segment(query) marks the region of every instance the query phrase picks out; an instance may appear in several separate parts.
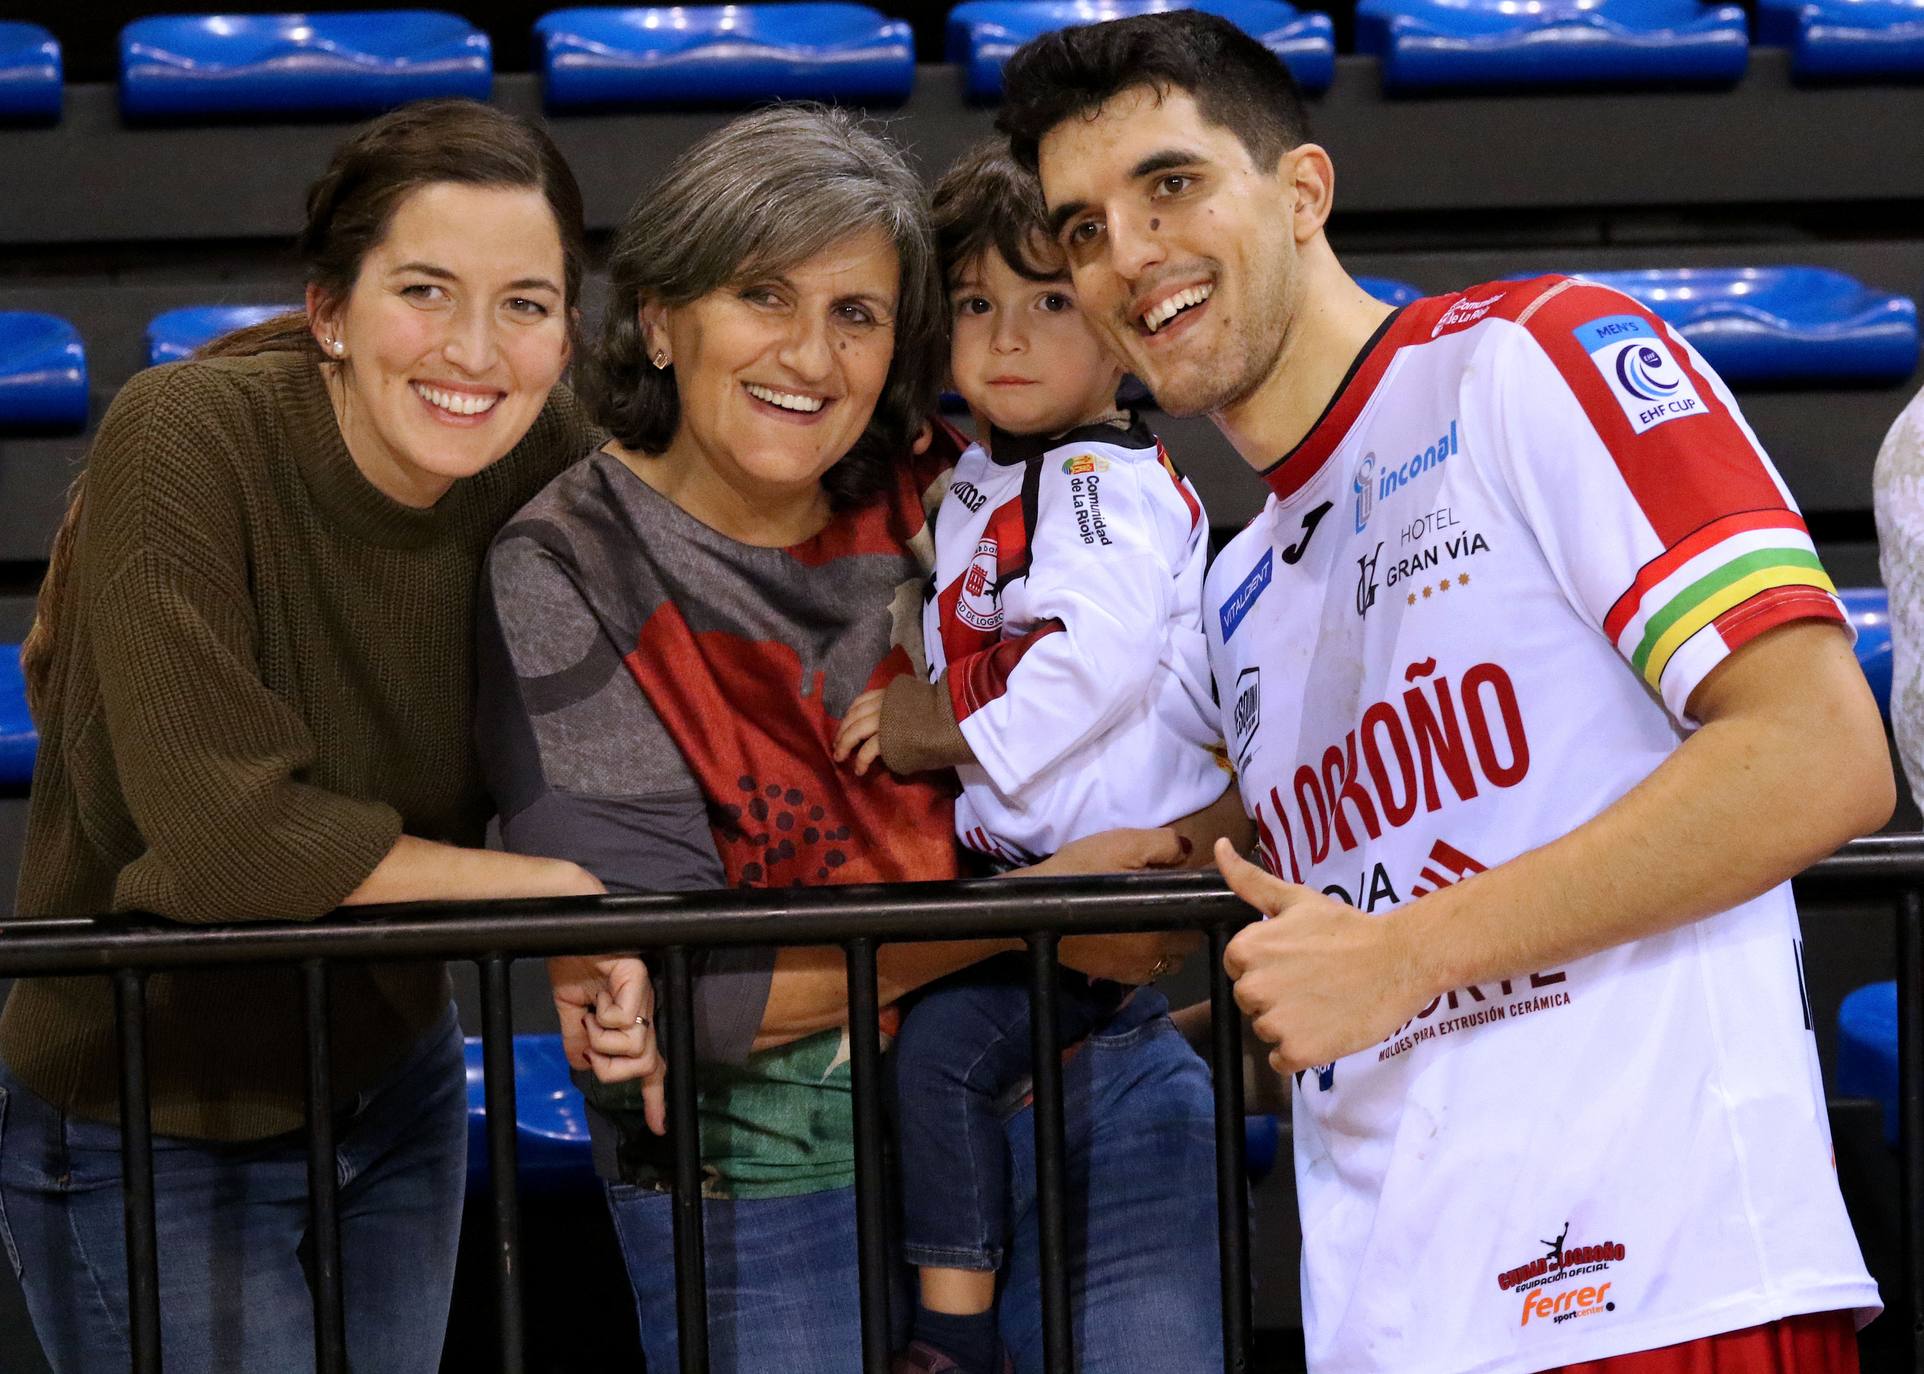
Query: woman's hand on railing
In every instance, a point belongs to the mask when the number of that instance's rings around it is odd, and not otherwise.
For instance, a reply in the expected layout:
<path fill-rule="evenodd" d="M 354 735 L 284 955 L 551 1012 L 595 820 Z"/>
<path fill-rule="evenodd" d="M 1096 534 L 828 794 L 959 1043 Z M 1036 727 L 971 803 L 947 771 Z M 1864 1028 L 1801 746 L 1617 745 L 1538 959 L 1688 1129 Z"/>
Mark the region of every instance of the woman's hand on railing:
<path fill-rule="evenodd" d="M 656 1135 L 666 1134 L 665 1083 L 666 1065 L 659 1053 L 654 1023 L 655 995 L 644 961 L 633 955 L 555 957 L 548 960 L 549 977 L 566 1058 L 571 1068 L 591 1070 L 602 1083 L 641 1081 L 646 1123 Z"/>

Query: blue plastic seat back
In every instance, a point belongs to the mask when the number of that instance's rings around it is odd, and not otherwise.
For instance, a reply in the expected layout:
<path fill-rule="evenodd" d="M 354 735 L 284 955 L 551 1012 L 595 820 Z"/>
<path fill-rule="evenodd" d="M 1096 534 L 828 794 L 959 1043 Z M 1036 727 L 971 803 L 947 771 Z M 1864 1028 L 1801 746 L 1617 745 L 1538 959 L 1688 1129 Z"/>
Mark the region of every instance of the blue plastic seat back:
<path fill-rule="evenodd" d="M 1839 1034 L 1834 1089 L 1838 1095 L 1878 1100 L 1883 1106 L 1886 1139 L 1894 1148 L 1898 1142 L 1898 1016 L 1896 982 L 1889 981 L 1858 988 L 1844 998 L 1837 1013 Z"/>
<path fill-rule="evenodd" d="M 1700 268 L 1582 273 L 1586 279 L 1613 287 L 1639 300 L 1681 332 L 1726 380 L 1734 383 L 1877 384 L 1908 380 L 1919 362 L 1919 332 L 1915 300 L 1873 289 L 1843 273 L 1814 266 L 1753 268 Z"/>
<path fill-rule="evenodd" d="M 1887 590 L 1881 587 L 1839 589 L 1839 595 L 1844 604 L 1848 620 L 1856 634 L 1855 653 L 1885 720 L 1889 722 L 1893 681 L 1893 655 Z"/>
<path fill-rule="evenodd" d="M 184 360 L 205 344 L 225 333 L 253 325 L 300 307 L 293 305 L 227 305 L 188 307 L 162 312 L 149 322 L 145 335 L 149 366 Z"/>
<path fill-rule="evenodd" d="M 1301 11 L 1282 0 L 970 0 L 951 9 L 946 30 L 946 61 L 965 67 L 969 99 L 992 103 L 1002 95 L 1002 68 L 1013 53 L 1029 40 L 1056 29 L 1163 11 L 1194 8 L 1231 20 L 1277 54 L 1289 67 L 1299 85 L 1309 91 L 1324 91 L 1333 81 L 1335 48 L 1332 22 L 1327 14 Z"/>
<path fill-rule="evenodd" d="M 1915 78 L 1924 74 L 1924 0 L 1758 0 L 1758 42 L 1791 49 L 1793 76 L 1803 80 L 1859 80 Z"/>
<path fill-rule="evenodd" d="M 84 347 L 75 328 L 61 317 L 33 312 L 0 311 L 0 429 L 39 431 L 84 428 L 88 411 L 88 372 Z"/>
<path fill-rule="evenodd" d="M 0 785 L 23 788 L 31 779 L 37 747 L 37 732 L 27 708 L 24 678 L 20 666 L 20 645 L 0 645 Z"/>
<path fill-rule="evenodd" d="M 558 1034 L 526 1034 L 514 1036 L 517 1163 L 522 1187 L 555 1192 L 595 1186 L 584 1099 L 572 1083 Z M 469 1119 L 469 1185 L 471 1190 L 484 1185 L 488 1159 L 485 1081 L 481 1039 L 469 1036 L 465 1042 L 467 1100 Z"/>
<path fill-rule="evenodd" d="M 1358 285 L 1377 300 L 1395 307 L 1401 307 L 1422 298 L 1424 293 L 1414 285 L 1393 279 L 1365 276 L 1360 276 L 1355 279 Z"/>
<path fill-rule="evenodd" d="M 730 106 L 796 98 L 892 105 L 908 99 L 915 78 L 913 28 L 864 5 L 841 3 L 571 8 L 547 14 L 534 24 L 546 103 L 550 109 L 664 106 Z"/>
<path fill-rule="evenodd" d="M 1385 87 L 1395 90 L 1465 87 L 1673 83 L 1732 84 L 1742 78 L 1749 58 L 1746 15 L 1738 4 L 1704 4 L 1697 0 L 1487 0 L 1360 0 L 1356 13 L 1356 50 L 1380 57 Z"/>
<path fill-rule="evenodd" d="M 0 20 L 0 120 L 11 122 L 57 121 L 61 112 L 63 68 L 60 45 L 49 30 L 34 24 Z"/>
<path fill-rule="evenodd" d="M 120 103 L 129 119 L 184 119 L 249 115 L 356 115 L 376 112 L 416 99 L 445 95 L 486 100 L 492 85 L 491 46 L 487 36 L 459 16 L 425 9 L 314 14 L 176 15 L 140 19 L 123 28 L 120 38 Z"/>

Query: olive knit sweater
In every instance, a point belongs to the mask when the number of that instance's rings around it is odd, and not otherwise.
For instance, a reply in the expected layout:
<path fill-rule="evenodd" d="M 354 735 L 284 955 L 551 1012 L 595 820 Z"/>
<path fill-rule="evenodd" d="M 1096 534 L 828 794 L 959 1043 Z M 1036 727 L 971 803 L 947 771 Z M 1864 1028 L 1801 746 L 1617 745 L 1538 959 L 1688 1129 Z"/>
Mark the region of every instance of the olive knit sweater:
<path fill-rule="evenodd" d="M 559 388 L 519 447 L 424 511 L 394 503 L 364 479 L 345 448 L 316 362 L 301 353 L 277 353 L 159 367 L 134 377 L 111 406 L 91 452 L 80 537 L 59 608 L 58 644 L 34 777 L 17 904 L 22 920 L 141 909 L 185 922 L 319 918 L 365 880 L 401 833 L 468 846 L 481 843 L 488 811 L 471 748 L 473 603 L 481 560 L 495 529 L 592 443 L 574 398 Z M 239 1141 L 297 1130 L 304 1122 L 302 997 L 296 970 L 266 968 L 153 976 L 147 988 L 153 1127 L 162 1134 Z M 35 979 L 16 984 L 0 1017 L 0 1057 L 23 1083 L 62 1109 L 99 1120 L 117 1118 L 115 1023 L 106 978 Z M 450 996 L 443 966 L 422 964 L 336 966 L 332 992 L 336 1101 L 365 1088 L 435 1021 Z"/>

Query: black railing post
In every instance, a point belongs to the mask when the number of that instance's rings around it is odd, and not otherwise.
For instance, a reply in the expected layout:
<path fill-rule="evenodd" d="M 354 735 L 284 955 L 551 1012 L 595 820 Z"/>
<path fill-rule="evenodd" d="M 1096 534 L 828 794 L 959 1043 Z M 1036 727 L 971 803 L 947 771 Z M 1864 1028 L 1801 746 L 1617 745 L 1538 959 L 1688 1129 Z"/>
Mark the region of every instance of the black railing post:
<path fill-rule="evenodd" d="M 1053 1372 L 1074 1370 L 1068 1251 L 1065 1214 L 1065 1137 L 1062 1071 L 1058 1031 L 1058 936 L 1049 931 L 1029 935 L 1033 1066 L 1033 1105 L 1038 1207 L 1038 1232 L 1045 1368 Z"/>
<path fill-rule="evenodd" d="M 851 1072 L 855 1124 L 856 1210 L 862 1352 L 865 1374 L 888 1374 L 890 1355 L 888 1299 L 890 1266 L 886 1230 L 883 1124 L 876 948 L 873 939 L 851 939 L 846 948 Z"/>
<path fill-rule="evenodd" d="M 1212 1043 L 1217 1159 L 1217 1190 L 1225 1370 L 1230 1374 L 1245 1374 L 1251 1341 L 1251 1312 L 1245 1155 L 1246 1151 L 1241 1015 L 1222 959 L 1233 930 L 1225 924 L 1210 928 Z"/>
<path fill-rule="evenodd" d="M 134 1374 L 159 1374 L 162 1364 L 152 1140 L 145 1038 L 146 1027 L 145 972 L 122 968 L 113 979 L 119 1054 L 124 1221 L 132 1366 Z"/>
<path fill-rule="evenodd" d="M 1898 1079 L 1905 1277 L 1911 1324 L 1910 1359 L 1915 1374 L 1924 1374 L 1924 895 L 1914 886 L 1903 893 L 1897 906 Z"/>
<path fill-rule="evenodd" d="M 676 1267 L 678 1339 L 681 1374 L 706 1374 L 708 1367 L 708 1333 L 703 1226 L 701 1140 L 697 1103 L 691 968 L 687 947 L 676 945 L 666 951 L 667 987 L 667 1092 L 675 1171 L 673 1233 Z"/>
<path fill-rule="evenodd" d="M 520 1270 L 517 1186 L 517 1115 L 514 1049 L 510 988 L 510 960 L 496 954 L 480 960 L 483 1034 L 483 1062 L 494 1236 L 501 1368 L 504 1374 L 522 1374 L 525 1362 L 525 1333 Z"/>
<path fill-rule="evenodd" d="M 310 1223 L 309 1234 L 313 1255 L 311 1278 L 316 1366 L 320 1374 L 339 1374 L 346 1369 L 338 1205 L 338 1183 L 332 1095 L 330 983 L 327 963 L 313 958 L 302 963 L 304 1015 Z"/>

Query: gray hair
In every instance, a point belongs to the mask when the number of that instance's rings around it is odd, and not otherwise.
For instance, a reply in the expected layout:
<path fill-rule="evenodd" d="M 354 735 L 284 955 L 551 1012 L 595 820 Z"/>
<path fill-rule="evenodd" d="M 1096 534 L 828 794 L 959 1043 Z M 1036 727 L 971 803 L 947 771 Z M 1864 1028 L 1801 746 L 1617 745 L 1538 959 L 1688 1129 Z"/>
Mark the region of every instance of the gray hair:
<path fill-rule="evenodd" d="M 680 403 L 673 372 L 650 367 L 637 313 L 643 301 L 673 308 L 754 276 L 787 271 L 855 234 L 878 230 L 895 245 L 901 263 L 892 363 L 869 427 L 822 480 L 832 504 L 840 510 L 864 503 L 882 490 L 934 402 L 945 367 L 946 318 L 930 229 L 926 192 L 896 147 L 845 111 L 813 103 L 777 105 L 736 119 L 686 150 L 636 202 L 618 230 L 608 259 L 611 288 L 598 347 L 586 370 L 586 393 L 598 421 L 629 449 L 658 455 L 669 446 L 680 424 Z"/>

